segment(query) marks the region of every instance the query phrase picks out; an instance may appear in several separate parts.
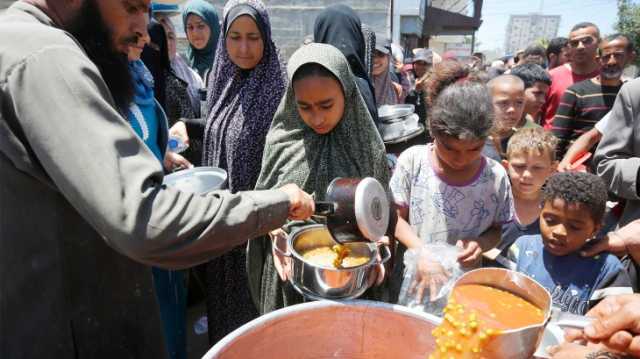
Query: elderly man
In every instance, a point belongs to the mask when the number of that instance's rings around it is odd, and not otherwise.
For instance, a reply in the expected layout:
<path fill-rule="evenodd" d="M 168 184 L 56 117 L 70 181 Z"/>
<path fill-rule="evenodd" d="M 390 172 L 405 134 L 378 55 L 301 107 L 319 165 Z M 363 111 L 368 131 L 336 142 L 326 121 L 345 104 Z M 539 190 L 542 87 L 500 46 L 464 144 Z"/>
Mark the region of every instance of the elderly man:
<path fill-rule="evenodd" d="M 132 82 L 127 69 L 126 49 L 146 33 L 150 0 L 23 0 L 15 3 L 0 16 L 0 331 L 0 358 L 164 358 L 166 354 L 148 264 L 170 268 L 183 268 L 203 262 L 250 239 L 283 225 L 287 218 L 306 218 L 314 211 L 311 197 L 292 184 L 276 190 L 235 194 L 221 192 L 206 196 L 184 193 L 162 186 L 163 174 L 160 164 L 120 114 L 133 97 Z"/>

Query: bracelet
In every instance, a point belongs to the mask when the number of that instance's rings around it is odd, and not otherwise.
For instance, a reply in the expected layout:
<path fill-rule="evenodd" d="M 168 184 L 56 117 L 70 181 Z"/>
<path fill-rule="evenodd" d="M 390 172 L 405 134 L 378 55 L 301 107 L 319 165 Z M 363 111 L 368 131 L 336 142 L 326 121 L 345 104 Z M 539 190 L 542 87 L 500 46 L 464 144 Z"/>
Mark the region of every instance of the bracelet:
<path fill-rule="evenodd" d="M 584 359 L 623 359 L 626 357 L 625 356 L 618 354 L 612 353 L 604 350 L 600 350 L 600 351 L 593 352 L 586 355 Z"/>

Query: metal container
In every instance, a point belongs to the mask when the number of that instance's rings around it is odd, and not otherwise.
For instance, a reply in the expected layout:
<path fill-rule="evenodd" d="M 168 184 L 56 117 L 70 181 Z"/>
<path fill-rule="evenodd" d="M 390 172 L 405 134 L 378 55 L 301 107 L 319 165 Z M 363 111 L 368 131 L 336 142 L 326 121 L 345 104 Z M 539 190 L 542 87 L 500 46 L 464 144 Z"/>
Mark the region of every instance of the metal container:
<path fill-rule="evenodd" d="M 222 189 L 225 187 L 227 180 L 227 173 L 222 169 L 215 167 L 196 167 L 194 168 L 188 169 L 175 172 L 164 177 L 163 184 L 169 187 L 173 187 L 181 191 L 197 194 L 205 194 L 213 191 Z"/>
<path fill-rule="evenodd" d="M 391 216 L 395 214 L 383 186 L 375 178 L 367 177 L 363 179 L 353 178 L 336 178 L 329 185 L 326 195 L 326 201 L 316 201 L 316 216 L 324 217 L 328 228 L 336 242 L 343 244 L 358 241 L 377 241 L 383 237 L 387 231 Z"/>
<path fill-rule="evenodd" d="M 413 114 L 406 117 L 404 117 L 393 122 L 382 122 L 379 127 L 383 141 L 388 142 L 411 136 L 417 133 L 420 133 L 424 131 L 424 127 L 419 122 L 419 115 Z"/>
<path fill-rule="evenodd" d="M 301 253 L 314 248 L 332 246 L 336 244 L 324 225 L 309 225 L 291 233 L 288 239 L 288 250 L 284 250 L 276 245 L 275 249 L 287 257 L 290 262 L 290 272 L 288 276 L 290 282 L 297 291 L 307 298 L 316 300 L 329 299 L 353 299 L 362 295 L 371 285 L 376 275 L 376 266 L 385 263 L 390 257 L 389 249 L 385 246 L 378 247 L 375 243 L 367 242 L 354 242 L 345 244 L 353 254 L 369 257 L 369 261 L 359 266 L 338 269 L 332 266 L 320 266 L 310 262 L 304 258 Z M 384 257 L 380 257 L 379 248 L 384 248 L 383 253 Z"/>
<path fill-rule="evenodd" d="M 386 121 L 404 117 L 408 116 L 414 113 L 415 109 L 414 105 L 410 104 L 402 104 L 398 105 L 385 105 L 378 108 L 378 118 L 382 121 Z"/>
<path fill-rule="evenodd" d="M 454 285 L 454 289 L 458 286 L 468 284 L 476 284 L 485 285 L 504 290 L 516 295 L 530 302 L 542 310 L 544 314 L 544 319 L 542 323 L 521 328 L 503 331 L 498 335 L 492 338 L 483 349 L 486 358 L 517 359 L 528 359 L 535 355 L 537 357 L 546 357 L 545 350 L 548 345 L 553 344 L 552 340 L 557 340 L 556 327 L 569 327 L 584 328 L 592 319 L 567 313 L 561 313 L 556 309 L 552 307 L 552 301 L 550 293 L 533 279 L 524 274 L 501 268 L 481 268 L 466 273 L 459 278 Z M 548 324 L 553 324 L 554 328 L 544 333 Z M 543 335 L 546 342 L 540 345 Z"/>
<path fill-rule="evenodd" d="M 321 359 L 328 358 L 355 359 L 425 359 L 436 347 L 431 331 L 436 325 L 438 318 L 428 314 L 414 312 L 402 306 L 361 300 L 341 302 L 325 301 L 305 303 L 278 310 L 251 321 L 219 341 L 202 359 L 247 359 L 251 358 L 270 359 Z"/>

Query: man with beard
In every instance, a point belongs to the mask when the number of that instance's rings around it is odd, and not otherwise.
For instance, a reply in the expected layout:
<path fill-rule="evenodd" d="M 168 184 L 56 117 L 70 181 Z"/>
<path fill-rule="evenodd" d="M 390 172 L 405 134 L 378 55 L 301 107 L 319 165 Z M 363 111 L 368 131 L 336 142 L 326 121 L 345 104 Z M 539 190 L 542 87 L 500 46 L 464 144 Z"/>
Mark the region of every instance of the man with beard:
<path fill-rule="evenodd" d="M 600 65 L 600 75 L 588 80 L 576 83 L 568 88 L 565 92 L 553 121 L 553 134 L 559 139 L 558 148 L 558 159 L 564 156 L 568 146 L 582 135 L 593 129 L 595 124 L 601 120 L 611 109 L 623 82 L 621 78 L 625 67 L 634 57 L 633 43 L 627 36 L 619 34 L 613 34 L 602 40 L 599 46 L 599 52 L 598 61 Z M 586 147 L 585 152 L 591 149 Z M 590 144 L 594 145 L 597 141 Z"/>
<path fill-rule="evenodd" d="M 552 82 L 546 98 L 543 123 L 545 129 L 550 130 L 553 124 L 553 120 L 559 105 L 561 99 L 566 89 L 575 83 L 589 79 L 598 75 L 600 66 L 596 59 L 596 54 L 600 40 L 600 33 L 598 28 L 594 23 L 584 22 L 574 26 L 570 32 L 568 46 L 568 55 L 570 62 L 555 68 L 549 72 Z"/>
<path fill-rule="evenodd" d="M 132 84 L 127 71 L 126 51 L 146 30 L 149 0 L 23 0 L 15 3 L 0 16 L 0 358 L 164 358 L 166 352 L 148 265 L 182 269 L 203 262 L 242 243 L 283 225 L 287 218 L 306 218 L 313 212 L 312 198 L 291 184 L 276 190 L 235 194 L 220 192 L 206 196 L 196 196 L 162 186 L 163 174 L 160 163 L 135 133 L 121 114 L 132 98 Z"/>

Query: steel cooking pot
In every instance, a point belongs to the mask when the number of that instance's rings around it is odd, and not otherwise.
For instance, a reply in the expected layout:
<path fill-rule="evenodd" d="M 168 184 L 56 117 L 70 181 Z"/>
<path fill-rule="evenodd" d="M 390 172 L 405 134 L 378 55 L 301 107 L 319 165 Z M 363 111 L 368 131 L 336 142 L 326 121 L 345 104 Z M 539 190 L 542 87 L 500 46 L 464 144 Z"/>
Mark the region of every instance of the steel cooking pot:
<path fill-rule="evenodd" d="M 302 254 L 307 250 L 326 246 L 331 247 L 336 244 L 324 225 L 309 225 L 294 231 L 289 235 L 287 242 L 287 249 L 280 248 L 276 242 L 274 246 L 275 250 L 285 256 L 290 263 L 288 277 L 291 284 L 297 291 L 307 298 L 316 300 L 327 299 L 353 299 L 362 295 L 374 281 L 376 266 L 385 263 L 391 256 L 388 248 L 383 245 L 379 246 L 371 242 L 352 242 L 345 244 L 353 254 L 370 258 L 367 262 L 359 266 L 343 268 L 336 268 L 332 266 L 320 266 L 305 259 Z"/>
<path fill-rule="evenodd" d="M 467 284 L 477 284 L 490 286 L 510 292 L 530 302 L 542 310 L 545 318 L 542 323 L 521 328 L 503 331 L 492 339 L 483 349 L 483 353 L 489 358 L 516 359 L 528 359 L 534 356 L 546 358 L 545 350 L 549 342 L 539 346 L 544 335 L 546 326 L 551 323 L 556 327 L 566 327 L 583 328 L 590 323 L 592 319 L 582 316 L 561 312 L 552 306 L 551 294 L 536 281 L 524 274 L 507 269 L 497 268 L 481 268 L 463 274 L 456 282 L 453 288 Z"/>
<path fill-rule="evenodd" d="M 382 238 L 386 232 L 393 214 L 387 194 L 382 185 L 375 178 L 368 177 L 363 179 L 349 178 L 336 178 L 329 185 L 326 195 L 326 201 L 316 201 L 316 208 L 315 215 L 326 219 L 326 224 L 335 241 L 342 244 L 352 242 L 371 240 L 376 241 Z"/>

